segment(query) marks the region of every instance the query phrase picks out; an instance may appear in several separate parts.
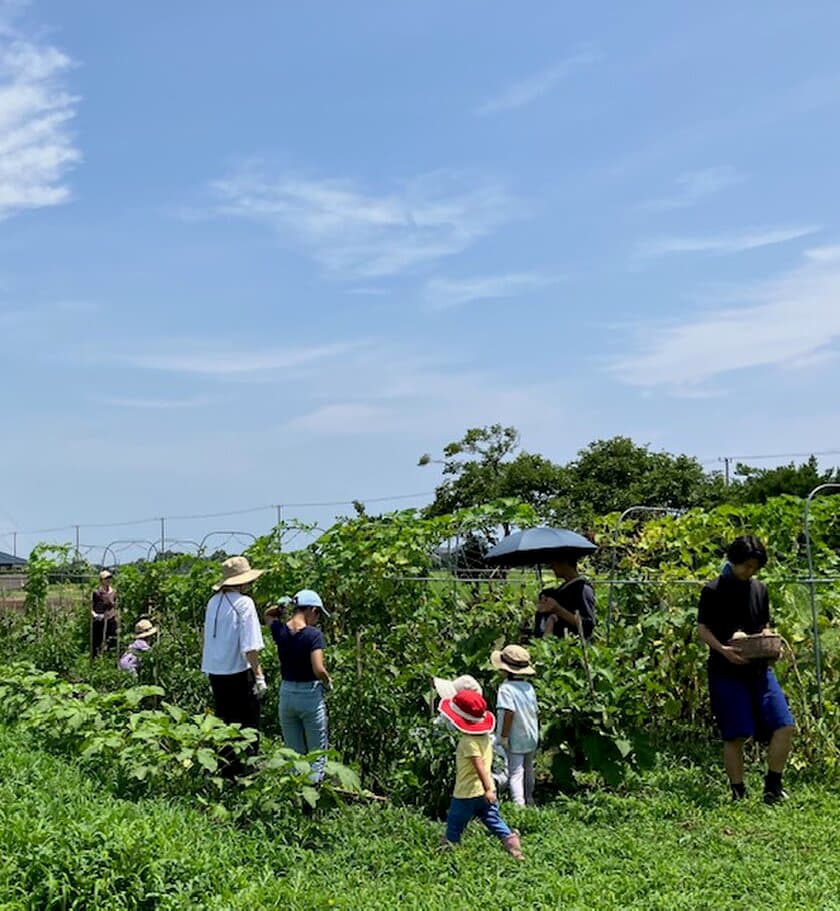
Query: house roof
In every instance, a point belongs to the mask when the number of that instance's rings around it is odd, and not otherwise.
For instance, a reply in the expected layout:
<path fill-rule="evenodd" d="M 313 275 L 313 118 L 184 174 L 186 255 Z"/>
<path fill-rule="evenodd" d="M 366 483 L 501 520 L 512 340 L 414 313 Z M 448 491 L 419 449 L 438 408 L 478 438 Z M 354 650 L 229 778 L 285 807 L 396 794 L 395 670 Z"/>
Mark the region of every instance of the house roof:
<path fill-rule="evenodd" d="M 22 558 L 0 551 L 0 566 L 26 566 L 26 560 Z"/>

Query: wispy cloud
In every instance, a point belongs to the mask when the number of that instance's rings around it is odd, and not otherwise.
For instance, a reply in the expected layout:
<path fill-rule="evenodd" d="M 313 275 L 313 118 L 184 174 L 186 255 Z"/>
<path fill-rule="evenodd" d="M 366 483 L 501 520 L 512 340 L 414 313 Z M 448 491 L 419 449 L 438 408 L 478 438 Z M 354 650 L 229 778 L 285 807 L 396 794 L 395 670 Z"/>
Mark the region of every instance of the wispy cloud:
<path fill-rule="evenodd" d="M 594 49 L 583 49 L 551 66 L 514 83 L 476 108 L 475 113 L 480 116 L 485 116 L 522 107 L 550 92 L 559 83 L 573 73 L 580 69 L 598 62 L 602 59 L 602 55 Z"/>
<path fill-rule="evenodd" d="M 665 236 L 650 239 L 639 244 L 636 250 L 636 259 L 644 259 L 657 258 L 677 254 L 709 253 L 716 254 L 731 254 L 784 243 L 810 235 L 820 230 L 820 226 L 807 225 L 803 226 L 765 227 L 752 229 L 741 232 L 699 236 Z"/>
<path fill-rule="evenodd" d="M 372 193 L 346 180 L 314 180 L 286 174 L 271 178 L 253 167 L 211 184 L 218 201 L 217 214 L 244 218 L 270 225 L 284 241 L 298 245 L 330 271 L 351 278 L 392 276 L 461 252 L 519 213 L 523 209 L 499 183 L 474 181 L 454 172 L 440 171 L 407 181 L 389 193 Z"/>
<path fill-rule="evenodd" d="M 434 278 L 426 283 L 423 293 L 423 299 L 431 309 L 440 310 L 449 309 L 473 302 L 493 299 L 514 298 L 559 282 L 560 277 L 531 272 L 485 276 L 480 276 L 462 279 Z"/>
<path fill-rule="evenodd" d="M 676 178 L 673 192 L 666 196 L 643 203 L 642 208 L 654 210 L 670 210 L 690 207 L 727 188 L 742 182 L 744 178 L 732 166 L 720 166 L 686 173 Z"/>
<path fill-rule="evenodd" d="M 63 79 L 71 64 L 70 59 L 55 47 L 31 41 L 17 34 L 13 26 L 6 23 L 0 29 L 0 221 L 24 210 L 60 204 L 68 200 L 71 192 L 64 181 L 69 169 L 81 159 L 70 128 L 70 122 L 75 114 L 78 99 L 67 92 Z"/>
<path fill-rule="evenodd" d="M 316 346 L 278 349 L 257 349 L 206 347 L 183 344 L 179 349 L 166 352 L 121 353 L 117 363 L 122 366 L 131 366 L 145 369 L 211 376 L 231 375 L 299 368 L 338 356 L 360 346 L 360 341 Z"/>
<path fill-rule="evenodd" d="M 285 426 L 287 430 L 323 435 L 340 435 L 379 432 L 393 432 L 392 415 L 385 409 L 380 406 L 364 402 L 340 402 L 323 406 L 288 421 Z"/>
<path fill-rule="evenodd" d="M 122 409 L 159 410 L 179 410 L 206 407 L 215 403 L 214 399 L 202 397 L 185 398 L 181 399 L 113 397 L 104 397 L 96 400 L 97 404 Z"/>
<path fill-rule="evenodd" d="M 677 391 L 703 383 L 713 377 L 740 369 L 773 366 L 808 369 L 819 365 L 832 358 L 832 348 L 840 337 L 840 247 L 824 247 L 808 251 L 801 265 L 779 278 L 744 289 L 742 296 L 745 305 L 720 309 L 700 315 L 682 324 L 662 327 L 647 326 L 638 331 L 642 342 L 639 353 L 620 360 L 612 366 L 613 373 L 628 384 L 641 387 L 666 387 Z"/>

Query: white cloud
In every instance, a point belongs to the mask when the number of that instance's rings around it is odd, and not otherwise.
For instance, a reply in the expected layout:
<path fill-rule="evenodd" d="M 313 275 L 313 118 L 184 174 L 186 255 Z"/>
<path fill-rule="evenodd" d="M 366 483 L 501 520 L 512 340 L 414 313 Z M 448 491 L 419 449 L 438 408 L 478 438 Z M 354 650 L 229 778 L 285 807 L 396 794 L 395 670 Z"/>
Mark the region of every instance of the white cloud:
<path fill-rule="evenodd" d="M 323 406 L 303 415 L 290 419 L 285 426 L 289 431 L 306 432 L 318 435 L 339 435 L 378 432 L 392 432 L 391 416 L 387 410 L 379 406 L 363 402 L 340 402 Z"/>
<path fill-rule="evenodd" d="M 423 294 L 424 300 L 429 307 L 436 310 L 450 309 L 468 303 L 483 300 L 506 298 L 513 298 L 556 283 L 561 279 L 557 277 L 532 272 L 473 277 L 464 279 L 433 278 L 427 282 Z"/>
<path fill-rule="evenodd" d="M 720 309 L 700 315 L 683 324 L 640 330 L 639 337 L 645 339 L 640 353 L 616 362 L 611 369 L 623 382 L 640 387 L 693 387 L 717 376 L 741 369 L 780 366 L 801 369 L 812 369 L 829 361 L 834 353 L 831 349 L 840 336 L 840 246 L 817 248 L 807 252 L 801 265 L 778 278 L 745 289 L 741 298 L 747 305 Z"/>
<path fill-rule="evenodd" d="M 360 342 L 354 342 L 295 348 L 273 349 L 214 348 L 183 344 L 180 349 L 168 352 L 124 353 L 119 356 L 118 364 L 122 366 L 132 366 L 144 369 L 203 375 L 230 375 L 298 368 L 338 356 L 360 346 Z"/>
<path fill-rule="evenodd" d="M 216 213 L 244 218 L 272 226 L 283 240 L 300 246 L 327 269 L 342 276 L 375 278 L 394 275 L 463 251 L 492 230 L 516 216 L 520 208 L 501 185 L 490 182 L 472 182 L 453 172 L 436 172 L 406 182 L 392 192 L 376 194 L 363 190 L 346 180 L 315 180 L 284 174 L 272 179 L 251 168 L 214 182 L 211 189 L 220 201 Z"/>
<path fill-rule="evenodd" d="M 209 398 L 199 397 L 180 399 L 145 399 L 114 397 L 105 397 L 97 400 L 97 404 L 123 409 L 158 410 L 177 410 L 204 407 L 214 404 L 215 400 Z"/>
<path fill-rule="evenodd" d="M 522 379 L 515 367 L 508 373 L 503 365 L 475 368 L 462 362 L 460 356 L 419 354 L 414 350 L 392 346 L 386 351 L 370 350 L 358 353 L 343 363 L 340 371 L 322 371 L 307 384 L 308 407 L 282 425 L 283 432 L 293 430 L 306 436 L 321 437 L 388 433 L 435 439 L 457 438 L 466 427 L 500 422 L 517 426 L 525 433 L 544 431 L 546 426 L 553 426 L 566 411 L 566 401 L 575 395 L 575 380 L 564 380 L 562 395 L 555 380 L 536 382 Z"/>
<path fill-rule="evenodd" d="M 697 236 L 668 236 L 650 239 L 640 244 L 635 252 L 638 259 L 657 258 L 675 254 L 706 253 L 731 254 L 783 243 L 798 239 L 813 234 L 820 230 L 819 226 L 807 226 L 800 226 L 756 228 L 738 233 L 723 233 L 715 235 Z"/>
<path fill-rule="evenodd" d="M 744 178 L 732 166 L 720 166 L 686 173 L 675 179 L 675 191 L 667 196 L 644 203 L 643 208 L 654 210 L 669 210 L 689 207 L 718 192 L 742 182 Z"/>
<path fill-rule="evenodd" d="M 70 192 L 64 180 L 69 169 L 81 159 L 70 129 L 70 122 L 74 116 L 78 99 L 67 93 L 62 80 L 72 62 L 58 48 L 25 40 L 7 26 L 0 30 L 0 220 L 25 210 L 60 204 L 69 198 Z"/>
<path fill-rule="evenodd" d="M 552 66 L 512 84 L 495 96 L 477 107 L 475 113 L 480 116 L 485 116 L 522 107 L 551 91 L 556 85 L 572 73 L 585 66 L 599 62 L 602 58 L 601 54 L 591 49 L 583 49 Z"/>

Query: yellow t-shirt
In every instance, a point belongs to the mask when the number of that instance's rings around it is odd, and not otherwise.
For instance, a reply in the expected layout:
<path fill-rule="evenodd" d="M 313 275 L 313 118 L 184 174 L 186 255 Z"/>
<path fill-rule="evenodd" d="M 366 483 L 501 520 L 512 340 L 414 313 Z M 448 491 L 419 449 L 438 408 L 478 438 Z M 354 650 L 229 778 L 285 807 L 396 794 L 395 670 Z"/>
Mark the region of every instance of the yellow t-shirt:
<path fill-rule="evenodd" d="M 488 777 L 491 773 L 493 753 L 492 739 L 489 734 L 476 735 L 462 734 L 458 742 L 456 750 L 456 778 L 453 796 L 457 798 L 472 798 L 481 796 L 486 792 L 472 761 L 473 757 L 480 757 Z"/>

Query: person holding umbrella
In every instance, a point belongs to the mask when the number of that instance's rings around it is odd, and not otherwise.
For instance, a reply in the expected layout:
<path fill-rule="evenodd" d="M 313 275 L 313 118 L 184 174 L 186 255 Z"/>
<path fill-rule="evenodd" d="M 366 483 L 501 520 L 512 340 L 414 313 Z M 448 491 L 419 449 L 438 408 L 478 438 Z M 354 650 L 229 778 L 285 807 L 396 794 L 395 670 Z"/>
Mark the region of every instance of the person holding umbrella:
<path fill-rule="evenodd" d="M 564 557 L 559 557 L 550 564 L 556 577 L 563 581 L 560 587 L 543 589 L 539 594 L 534 622 L 533 634 L 537 638 L 552 634 L 561 638 L 569 634 L 582 635 L 586 641 L 591 640 L 596 621 L 594 589 L 589 581 L 579 574 L 577 567 L 577 556 L 572 555 Z"/>
<path fill-rule="evenodd" d="M 595 596 L 591 584 L 578 573 L 577 563 L 580 558 L 595 551 L 597 545 L 572 530 L 538 527 L 518 531 L 506 537 L 487 553 L 485 560 L 489 565 L 524 566 L 550 566 L 557 578 L 564 581 L 560 587 L 544 590 L 540 593 L 533 631 L 535 637 L 540 638 L 548 634 L 564 637 L 569 631 L 577 633 L 586 641 L 590 640 L 595 624 Z"/>

